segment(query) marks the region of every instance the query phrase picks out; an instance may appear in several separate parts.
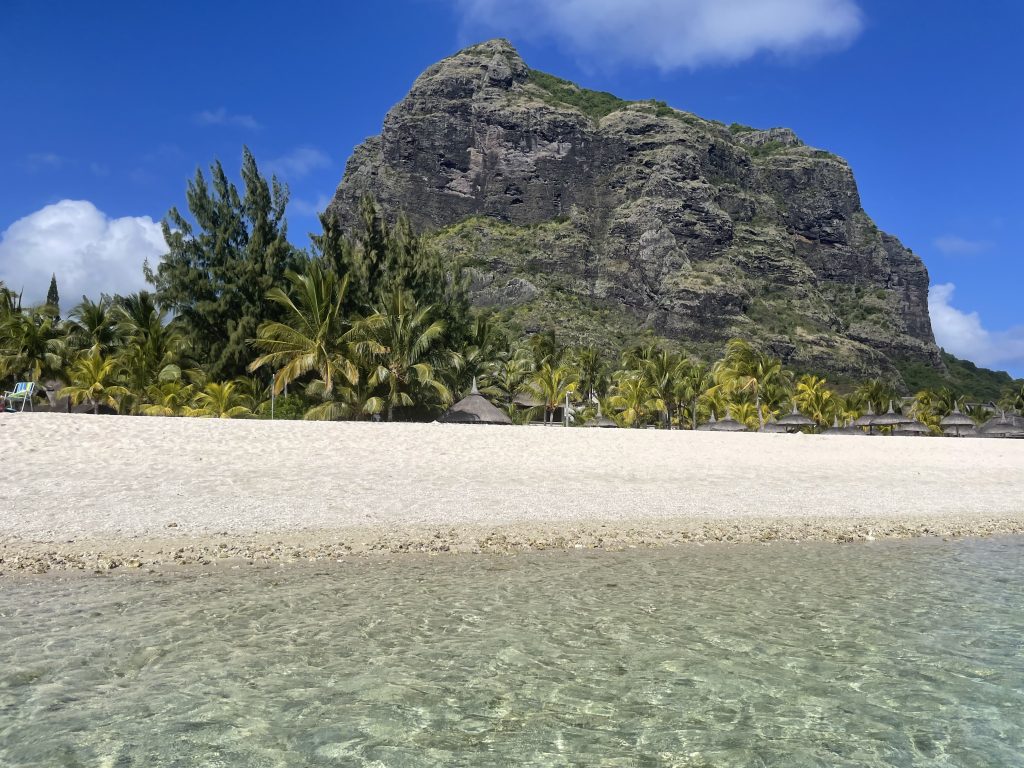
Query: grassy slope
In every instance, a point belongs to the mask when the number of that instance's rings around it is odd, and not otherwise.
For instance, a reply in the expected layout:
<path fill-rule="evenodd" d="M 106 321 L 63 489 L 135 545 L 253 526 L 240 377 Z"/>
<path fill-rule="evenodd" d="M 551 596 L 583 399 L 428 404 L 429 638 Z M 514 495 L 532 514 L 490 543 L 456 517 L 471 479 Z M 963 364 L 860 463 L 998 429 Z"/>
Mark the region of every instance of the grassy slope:
<path fill-rule="evenodd" d="M 931 368 L 919 363 L 912 363 L 900 367 L 900 372 L 911 391 L 947 387 L 958 394 L 962 394 L 972 399 L 985 400 L 997 400 L 1015 383 L 1009 373 L 982 368 L 969 361 L 960 359 L 943 351 L 942 356 L 950 374 L 946 377 Z"/>

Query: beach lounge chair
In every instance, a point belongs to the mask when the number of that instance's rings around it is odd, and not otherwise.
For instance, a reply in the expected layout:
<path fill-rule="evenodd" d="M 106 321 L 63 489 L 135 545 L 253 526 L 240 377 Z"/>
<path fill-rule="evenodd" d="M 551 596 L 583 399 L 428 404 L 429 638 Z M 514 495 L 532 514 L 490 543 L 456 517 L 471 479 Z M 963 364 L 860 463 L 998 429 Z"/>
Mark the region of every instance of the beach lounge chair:
<path fill-rule="evenodd" d="M 4 397 L 4 405 L 6 410 L 10 412 L 15 412 L 15 405 L 20 402 L 20 411 L 24 411 L 27 402 L 30 411 L 33 411 L 32 400 L 35 390 L 35 386 L 34 382 L 18 382 L 13 390 L 5 392 Z"/>

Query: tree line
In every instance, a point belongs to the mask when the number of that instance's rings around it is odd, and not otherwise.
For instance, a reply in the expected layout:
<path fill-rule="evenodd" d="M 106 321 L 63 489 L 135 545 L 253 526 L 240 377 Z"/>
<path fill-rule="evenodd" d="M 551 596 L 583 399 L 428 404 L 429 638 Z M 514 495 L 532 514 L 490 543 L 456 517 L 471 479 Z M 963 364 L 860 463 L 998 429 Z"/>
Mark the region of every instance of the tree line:
<path fill-rule="evenodd" d="M 23 308 L 20 297 L 0 282 L 0 381 L 6 390 L 14 381 L 59 382 L 59 393 L 76 405 L 138 415 L 227 417 L 268 416 L 272 405 L 278 418 L 433 420 L 476 380 L 483 391 L 517 423 L 540 417 L 550 422 L 568 398 L 581 424 L 600 411 L 623 426 L 693 428 L 707 419 L 729 416 L 755 429 L 795 406 L 823 427 L 855 419 L 869 408 L 882 412 L 899 396 L 893 383 L 875 379 L 842 394 L 817 375 L 795 375 L 776 358 L 737 338 L 727 343 L 721 358 L 711 364 L 654 344 L 617 351 L 563 344 L 554 329 L 516 338 L 491 315 L 471 309 L 465 274 L 413 232 L 404 216 L 389 223 L 371 199 L 362 200 L 358 225 L 345 231 L 327 214 L 307 253 L 289 242 L 286 223 L 287 188 L 261 174 L 250 151 L 244 150 L 239 189 L 217 161 L 187 183 L 187 217 L 174 207 L 162 223 L 168 252 L 158 265 L 145 265 L 145 276 L 152 289 L 125 296 L 84 297 L 62 318 L 56 277 L 42 305 Z M 992 415 L 983 406 L 967 404 L 962 394 L 941 389 L 919 391 L 911 403 L 911 414 L 937 431 L 939 419 L 958 407 L 980 422 Z M 1002 407 L 1024 410 L 1024 386 L 1017 385 L 1002 398 Z"/>

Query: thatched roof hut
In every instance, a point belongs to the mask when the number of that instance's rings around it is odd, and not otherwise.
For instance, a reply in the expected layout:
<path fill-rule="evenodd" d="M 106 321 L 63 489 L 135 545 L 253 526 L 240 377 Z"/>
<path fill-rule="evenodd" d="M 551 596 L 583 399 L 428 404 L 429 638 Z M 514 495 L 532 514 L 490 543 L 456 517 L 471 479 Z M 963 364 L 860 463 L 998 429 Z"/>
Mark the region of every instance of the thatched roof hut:
<path fill-rule="evenodd" d="M 873 426 L 877 417 L 874 412 L 872 405 L 869 402 L 866 412 L 856 419 L 853 423 L 853 427 L 869 427 Z"/>
<path fill-rule="evenodd" d="M 732 418 L 731 414 L 731 410 L 727 410 L 726 418 L 715 422 L 708 428 L 712 431 L 729 432 L 749 431 L 747 426 Z"/>
<path fill-rule="evenodd" d="M 540 408 L 545 406 L 545 401 L 541 399 L 531 392 L 527 391 L 523 391 L 516 394 L 513 399 L 513 404 L 521 408 Z"/>
<path fill-rule="evenodd" d="M 952 412 L 940 420 L 940 425 L 945 435 L 958 436 L 962 433 L 967 434 L 972 433 L 976 433 L 976 427 L 972 419 L 961 412 L 958 406 L 955 406 Z"/>
<path fill-rule="evenodd" d="M 832 426 L 821 433 L 827 435 L 865 436 L 868 436 L 862 429 L 849 422 L 845 421 L 843 426 L 839 425 L 837 416 L 835 417 Z"/>
<path fill-rule="evenodd" d="M 699 431 L 711 431 L 714 427 L 717 422 L 714 412 L 711 412 L 710 417 L 708 422 L 698 425 L 696 429 Z"/>
<path fill-rule="evenodd" d="M 493 405 L 478 391 L 475 377 L 471 392 L 465 397 L 450 407 L 440 420 L 443 423 L 473 424 L 512 425 L 512 420 L 508 415 Z"/>
<path fill-rule="evenodd" d="M 926 436 L 931 434 L 931 430 L 924 424 L 918 421 L 914 421 L 897 426 L 893 433 L 894 435 L 903 436 Z"/>
<path fill-rule="evenodd" d="M 1024 426 L 1017 423 L 1019 417 L 1007 416 L 1004 412 L 1001 416 L 992 418 L 978 429 L 978 435 L 985 437 L 1024 438 Z"/>
<path fill-rule="evenodd" d="M 781 426 L 785 427 L 786 431 L 798 431 L 799 429 L 816 425 L 813 420 L 799 412 L 794 402 L 791 413 L 778 419 L 776 423 Z"/>
<path fill-rule="evenodd" d="M 895 412 L 893 403 L 891 400 L 887 413 L 876 416 L 872 421 L 872 426 L 889 426 L 893 427 L 905 424 L 912 423 L 913 420 L 906 417 L 901 413 Z"/>
<path fill-rule="evenodd" d="M 862 428 L 855 426 L 853 422 L 847 422 L 842 429 L 844 434 L 855 436 L 868 436 L 868 433 L 864 432 Z"/>
<path fill-rule="evenodd" d="M 843 435 L 850 434 L 845 427 L 840 427 L 838 423 L 838 418 L 835 416 L 832 426 L 822 432 L 822 434 L 829 435 Z"/>

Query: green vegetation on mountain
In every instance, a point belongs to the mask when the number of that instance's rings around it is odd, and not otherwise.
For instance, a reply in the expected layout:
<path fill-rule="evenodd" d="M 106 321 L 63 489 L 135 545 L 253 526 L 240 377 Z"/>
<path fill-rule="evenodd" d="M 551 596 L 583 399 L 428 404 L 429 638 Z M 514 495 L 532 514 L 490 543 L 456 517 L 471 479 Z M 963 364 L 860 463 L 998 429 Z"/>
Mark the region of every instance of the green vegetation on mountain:
<path fill-rule="evenodd" d="M 960 359 L 944 351 L 941 356 L 947 372 L 942 374 L 930 367 L 915 363 L 907 363 L 900 371 L 904 382 L 911 391 L 926 389 L 937 389 L 945 387 L 965 395 L 970 399 L 988 401 L 998 401 L 1014 388 L 1014 380 L 1008 373 L 982 368 L 969 361 Z"/>
<path fill-rule="evenodd" d="M 528 75 L 528 80 L 542 91 L 546 100 L 554 104 L 574 107 L 595 120 L 599 120 L 603 117 L 626 106 L 630 103 L 606 92 L 584 89 L 571 82 L 540 71 L 530 69 Z"/>

